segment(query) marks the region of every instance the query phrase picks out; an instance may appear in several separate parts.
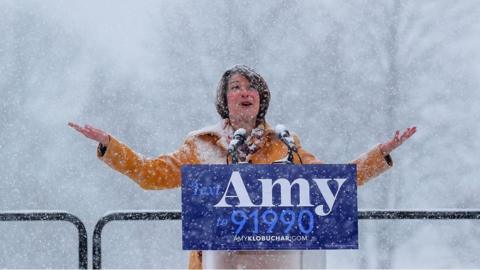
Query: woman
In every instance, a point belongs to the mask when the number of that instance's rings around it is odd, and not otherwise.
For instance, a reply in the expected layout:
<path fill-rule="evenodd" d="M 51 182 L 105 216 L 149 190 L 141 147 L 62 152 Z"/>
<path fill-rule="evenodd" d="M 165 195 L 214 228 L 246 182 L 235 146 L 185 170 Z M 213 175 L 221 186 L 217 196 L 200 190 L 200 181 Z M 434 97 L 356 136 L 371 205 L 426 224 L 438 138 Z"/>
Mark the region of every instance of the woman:
<path fill-rule="evenodd" d="M 270 98 L 270 91 L 263 77 L 248 66 L 238 65 L 226 71 L 221 78 L 217 91 L 216 108 L 223 120 L 219 124 L 196 131 L 190 133 L 181 147 L 172 154 L 162 155 L 154 159 L 147 159 L 137 154 L 118 140 L 104 131 L 87 125 L 83 127 L 69 122 L 70 126 L 92 140 L 99 142 L 97 153 L 98 157 L 114 169 L 128 176 L 145 189 L 162 189 L 179 187 L 181 183 L 180 169 L 183 164 L 223 164 L 227 161 L 228 145 L 235 130 L 242 128 L 247 131 L 247 138 L 245 142 L 238 150 L 238 157 L 240 161 L 248 162 L 254 164 L 270 164 L 275 161 L 283 159 L 287 152 L 287 148 L 277 137 L 274 130 L 266 123 L 265 118 L 268 109 Z M 401 134 L 398 130 L 392 139 L 383 144 L 379 144 L 351 163 L 357 164 L 357 184 L 361 185 L 392 166 L 390 153 L 416 132 L 416 127 L 411 127 Z M 252 254 L 259 261 L 265 258 L 284 254 L 282 252 L 255 252 L 223 252 L 224 268 L 234 267 L 242 256 Z M 294 140 L 297 145 L 299 154 L 304 164 L 322 163 L 316 157 L 302 148 L 298 137 L 294 134 Z M 202 251 L 192 251 L 190 257 L 189 267 L 195 269 L 202 268 Z M 268 263 L 254 266 L 267 267 L 279 267 Z M 294 163 L 299 163 L 299 159 L 295 156 Z"/>

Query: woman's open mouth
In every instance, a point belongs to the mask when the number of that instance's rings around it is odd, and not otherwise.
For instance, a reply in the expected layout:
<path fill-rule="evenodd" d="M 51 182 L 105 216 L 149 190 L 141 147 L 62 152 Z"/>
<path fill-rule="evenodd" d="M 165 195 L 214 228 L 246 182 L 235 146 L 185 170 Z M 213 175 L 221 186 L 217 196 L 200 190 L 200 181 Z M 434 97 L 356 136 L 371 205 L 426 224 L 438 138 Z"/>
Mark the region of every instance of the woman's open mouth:
<path fill-rule="evenodd" d="M 240 103 L 241 106 L 246 107 L 251 106 L 253 103 L 249 101 L 244 101 Z"/>

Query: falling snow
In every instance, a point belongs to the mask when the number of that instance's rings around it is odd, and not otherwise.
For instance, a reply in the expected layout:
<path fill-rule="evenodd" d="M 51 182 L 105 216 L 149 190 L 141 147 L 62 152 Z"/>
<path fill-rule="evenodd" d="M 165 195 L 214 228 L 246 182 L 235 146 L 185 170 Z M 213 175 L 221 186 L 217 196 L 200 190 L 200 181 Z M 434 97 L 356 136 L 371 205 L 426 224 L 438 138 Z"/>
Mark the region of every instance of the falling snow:
<path fill-rule="evenodd" d="M 144 191 L 126 177 L 113 171 L 96 158 L 96 144 L 82 137 L 67 126 L 67 122 L 87 123 L 106 130 L 143 155 L 153 157 L 176 150 L 190 132 L 220 122 L 214 106 L 215 89 L 224 70 L 236 64 L 252 66 L 267 79 L 272 97 L 266 119 L 272 126 L 282 123 L 301 137 L 303 147 L 329 163 L 347 162 L 375 145 L 392 137 L 395 131 L 413 125 L 419 127 L 416 135 L 393 154 L 394 168 L 359 189 L 359 209 L 479 209 L 480 145 L 479 108 L 480 92 L 480 1 L 247 1 L 32 1 L 0 1 L 0 212 L 28 210 L 60 210 L 72 213 L 84 221 L 91 241 L 94 225 L 105 213 L 120 210 L 180 210 L 180 190 Z M 479 268 L 480 232 L 478 221 L 359 221 L 360 249 L 351 251 L 328 251 L 326 257 L 328 268 Z M 103 265 L 108 268 L 161 268 L 186 267 L 188 252 L 181 250 L 181 226 L 179 221 L 159 222 L 114 223 L 106 227 L 103 242 Z M 77 235 L 72 226 L 61 223 L 18 223 L 0 222 L 0 268 L 77 268 Z M 325 254 L 309 251 L 301 255 L 304 267 L 317 267 Z M 208 153 L 201 158 L 212 163 L 225 163 L 221 153 Z"/>

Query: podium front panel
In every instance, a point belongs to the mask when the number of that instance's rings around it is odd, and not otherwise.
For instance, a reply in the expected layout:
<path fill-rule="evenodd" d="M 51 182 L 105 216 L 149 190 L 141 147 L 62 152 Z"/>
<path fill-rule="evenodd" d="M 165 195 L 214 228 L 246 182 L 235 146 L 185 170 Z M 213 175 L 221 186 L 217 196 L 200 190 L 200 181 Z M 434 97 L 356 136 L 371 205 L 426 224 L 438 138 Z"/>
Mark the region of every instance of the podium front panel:
<path fill-rule="evenodd" d="M 234 165 L 188 165 L 182 167 L 182 229 L 183 249 L 188 250 L 296 250 L 319 249 L 358 249 L 357 191 L 356 186 L 356 166 L 351 164 L 305 165 L 286 165 L 282 164 L 264 165 L 238 164 Z"/>

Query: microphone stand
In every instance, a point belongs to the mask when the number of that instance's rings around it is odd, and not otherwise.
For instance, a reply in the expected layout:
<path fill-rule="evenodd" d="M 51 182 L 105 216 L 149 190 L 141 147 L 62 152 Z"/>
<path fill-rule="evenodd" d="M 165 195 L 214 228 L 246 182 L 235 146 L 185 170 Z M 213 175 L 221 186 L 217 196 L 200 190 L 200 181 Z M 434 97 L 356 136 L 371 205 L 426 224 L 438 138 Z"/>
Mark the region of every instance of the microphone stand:
<path fill-rule="evenodd" d="M 237 148 L 236 148 L 231 152 L 232 160 L 232 164 L 237 164 L 239 163 L 238 158 Z"/>
<path fill-rule="evenodd" d="M 285 159 L 275 161 L 271 164 L 294 164 L 293 159 L 293 150 L 290 146 L 290 145 L 286 143 L 282 140 L 283 143 L 287 146 L 288 152 L 287 158 Z"/>
<path fill-rule="evenodd" d="M 301 164 L 303 164 L 303 162 L 298 152 L 298 150 L 288 130 L 282 125 L 277 125 L 276 130 L 279 139 L 287 146 L 288 152 L 287 159 L 279 160 L 272 163 L 275 164 L 294 164 L 293 159 L 293 153 L 296 153 L 299 159 Z"/>
<path fill-rule="evenodd" d="M 228 148 L 228 152 L 232 157 L 232 164 L 236 164 L 240 163 L 239 161 L 237 149 L 241 145 L 245 142 L 246 133 L 245 129 L 241 128 L 234 132 L 233 138 Z M 228 154 L 227 157 L 226 163 L 228 164 Z"/>

